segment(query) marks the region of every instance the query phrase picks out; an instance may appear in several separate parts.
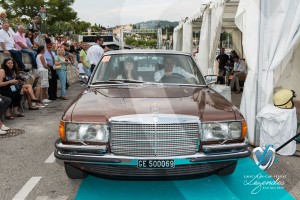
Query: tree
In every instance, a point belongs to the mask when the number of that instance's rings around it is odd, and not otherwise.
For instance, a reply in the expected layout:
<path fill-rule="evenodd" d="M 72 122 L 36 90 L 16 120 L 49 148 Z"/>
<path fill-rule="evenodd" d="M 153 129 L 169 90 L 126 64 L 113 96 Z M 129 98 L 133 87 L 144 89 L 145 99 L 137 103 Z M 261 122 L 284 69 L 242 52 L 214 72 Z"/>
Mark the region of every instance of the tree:
<path fill-rule="evenodd" d="M 89 30 L 87 29 L 91 27 L 91 23 L 83 21 L 80 21 L 79 18 L 77 18 L 71 22 L 72 25 L 75 31 L 75 33 L 80 34 L 83 32 L 87 32 L 85 31 Z"/>
<path fill-rule="evenodd" d="M 51 27 L 52 31 L 55 31 L 52 33 L 63 34 L 64 34 L 68 32 L 73 31 L 74 33 L 74 29 L 71 23 L 68 22 L 58 21 L 59 22 L 55 22 L 53 26 Z"/>
<path fill-rule="evenodd" d="M 92 30 L 92 32 L 97 32 L 101 31 L 101 27 L 100 23 L 99 25 L 95 23 L 91 28 Z"/>
<path fill-rule="evenodd" d="M 14 18 L 18 18 L 24 15 L 28 16 L 32 18 L 38 14 L 41 7 L 41 6 L 45 6 L 45 7 L 47 11 L 47 24 L 51 26 L 55 23 L 55 22 L 60 21 L 68 22 L 76 19 L 77 15 L 77 14 L 71 7 L 75 0 L 49 0 L 46 2 L 43 0 L 0 0 L 0 5 L 4 9 L 5 9 L 9 19 Z"/>

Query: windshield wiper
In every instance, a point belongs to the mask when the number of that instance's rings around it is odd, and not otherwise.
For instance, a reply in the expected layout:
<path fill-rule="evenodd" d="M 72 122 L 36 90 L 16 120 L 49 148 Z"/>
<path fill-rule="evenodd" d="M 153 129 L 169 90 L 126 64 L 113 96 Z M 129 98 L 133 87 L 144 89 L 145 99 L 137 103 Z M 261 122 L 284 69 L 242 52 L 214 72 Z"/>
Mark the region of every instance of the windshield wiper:
<path fill-rule="evenodd" d="M 144 83 L 144 81 L 142 81 L 131 79 L 113 79 L 109 81 L 119 81 L 125 83 Z"/>
<path fill-rule="evenodd" d="M 92 85 L 103 84 L 122 84 L 123 82 L 122 81 L 112 80 L 107 80 L 105 81 L 97 81 L 92 83 Z"/>
<path fill-rule="evenodd" d="M 109 79 L 111 80 L 101 81 L 97 81 L 92 83 L 92 85 L 101 84 L 115 84 L 130 83 L 145 83 L 142 81 L 130 79 Z"/>

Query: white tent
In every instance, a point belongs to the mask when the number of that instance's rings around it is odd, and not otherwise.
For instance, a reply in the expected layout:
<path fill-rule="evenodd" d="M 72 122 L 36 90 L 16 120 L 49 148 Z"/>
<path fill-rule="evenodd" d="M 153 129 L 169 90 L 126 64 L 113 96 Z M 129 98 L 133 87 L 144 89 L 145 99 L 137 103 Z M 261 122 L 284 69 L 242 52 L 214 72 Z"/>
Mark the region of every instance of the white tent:
<path fill-rule="evenodd" d="M 173 38 L 173 50 L 180 51 L 189 52 L 187 53 L 192 53 L 193 47 L 193 31 L 200 31 L 201 23 L 202 21 L 197 20 L 200 19 L 203 13 L 201 15 L 201 10 L 197 10 L 191 17 L 187 17 L 183 20 L 180 22 L 178 26 L 174 28 Z"/>
<path fill-rule="evenodd" d="M 243 34 L 243 46 L 246 59 L 248 66 L 248 73 L 245 85 L 240 109 L 246 119 L 248 126 L 248 137 L 251 144 L 259 145 L 257 127 L 255 127 L 255 116 L 262 108 L 268 104 L 272 104 L 272 98 L 275 87 L 285 87 L 296 90 L 300 94 L 299 88 L 300 64 L 298 55 L 300 54 L 299 51 L 300 32 L 299 28 L 300 24 L 300 2 L 297 0 L 287 0 L 283 1 L 279 0 L 266 1 L 262 0 L 240 0 L 238 11 L 236 17 L 236 23 Z"/>
<path fill-rule="evenodd" d="M 196 60 L 201 69 L 202 73 L 205 75 L 209 74 L 214 73 L 213 65 L 220 36 L 222 30 L 230 30 L 232 33 L 234 46 L 237 52 L 242 52 L 241 37 L 241 33 L 236 27 L 234 23 L 234 19 L 238 4 L 238 0 L 202 0 L 202 4 L 200 8 L 194 13 L 179 24 L 174 30 L 174 50 L 184 51 L 192 54 L 192 35 L 193 31 L 197 32 L 201 27 L 201 32 L 199 40 L 199 48 Z"/>
<path fill-rule="evenodd" d="M 203 74 L 206 75 L 210 72 L 213 71 L 208 69 L 213 67 L 213 62 L 215 59 L 215 55 L 219 40 L 222 26 L 221 27 L 224 11 L 225 1 L 223 0 L 214 0 L 216 1 L 211 1 L 204 13 L 203 20 L 200 37 L 199 44 L 199 51 L 197 60 Z"/>
<path fill-rule="evenodd" d="M 180 51 L 182 50 L 182 46 L 183 30 L 183 22 L 180 22 L 178 26 L 176 27 L 175 27 L 173 35 L 173 50 Z"/>
<path fill-rule="evenodd" d="M 245 58 L 248 66 L 248 73 L 245 85 L 240 109 L 246 119 L 248 126 L 248 138 L 251 144 L 259 145 L 258 137 L 259 131 L 256 130 L 256 123 L 255 118 L 258 112 L 267 104 L 272 104 L 272 97 L 275 88 L 284 88 L 293 89 L 300 97 L 300 89 L 299 85 L 300 81 L 300 47 L 299 43 L 300 39 L 300 0 L 274 0 L 270 1 L 260 0 L 208 0 L 203 2 L 202 9 L 198 10 L 187 22 L 190 22 L 198 18 L 202 19 L 201 31 L 199 45 L 199 52 L 197 61 L 204 75 L 211 72 L 209 69 L 211 69 L 220 35 L 221 29 L 231 29 L 234 48 L 240 56 Z M 235 11 L 236 12 L 235 21 L 238 30 L 233 23 Z M 181 38 L 180 44 L 182 44 L 183 38 Z M 186 35 L 183 30 L 182 35 Z"/>

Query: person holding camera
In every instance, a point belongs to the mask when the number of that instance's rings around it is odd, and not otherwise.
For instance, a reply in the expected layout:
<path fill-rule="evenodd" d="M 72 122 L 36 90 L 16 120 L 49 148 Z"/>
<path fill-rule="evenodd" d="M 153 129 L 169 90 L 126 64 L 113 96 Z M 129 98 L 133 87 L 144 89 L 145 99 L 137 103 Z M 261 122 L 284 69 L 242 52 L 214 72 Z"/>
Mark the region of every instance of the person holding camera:
<path fill-rule="evenodd" d="M 59 78 L 61 85 L 61 99 L 64 100 L 68 100 L 68 98 L 66 96 L 66 78 L 67 65 L 71 64 L 71 62 L 64 56 L 65 52 L 64 48 L 60 47 L 57 50 L 57 54 L 55 57 L 55 65 L 54 67 Z"/>
<path fill-rule="evenodd" d="M 21 99 L 22 98 L 20 92 L 21 88 L 19 84 L 21 82 L 20 81 L 16 79 L 16 71 L 18 72 L 16 65 L 14 60 L 10 58 L 5 58 L 4 61 L 0 70 L 0 94 L 4 96 L 8 97 L 11 99 L 11 103 L 9 107 L 11 109 L 7 109 L 6 111 L 5 118 L 10 120 L 15 118 L 14 117 L 13 115 L 20 116 L 23 114 L 19 113 L 18 108 L 20 107 Z M 11 110 L 12 110 L 13 113 L 11 113 Z"/>
<path fill-rule="evenodd" d="M 11 58 L 6 58 L 3 62 L 0 71 L 0 94 L 4 96 L 9 97 L 11 100 L 10 109 L 7 109 L 5 116 L 6 119 L 14 119 L 14 115 L 16 117 L 24 117 L 24 115 L 19 112 L 18 109 L 19 108 L 21 104 L 22 94 L 27 94 L 29 109 L 31 109 L 32 105 L 31 101 L 32 102 L 39 102 L 39 101 L 35 96 L 31 85 L 25 83 L 25 79 L 19 75 L 19 71 L 16 62 Z"/>

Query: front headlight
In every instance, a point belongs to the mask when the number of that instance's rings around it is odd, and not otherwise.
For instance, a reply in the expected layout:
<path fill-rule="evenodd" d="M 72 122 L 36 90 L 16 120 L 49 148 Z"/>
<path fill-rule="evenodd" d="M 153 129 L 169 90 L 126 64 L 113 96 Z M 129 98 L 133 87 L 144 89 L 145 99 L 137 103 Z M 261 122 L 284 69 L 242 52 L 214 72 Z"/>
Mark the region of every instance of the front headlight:
<path fill-rule="evenodd" d="M 108 128 L 107 125 L 100 124 L 76 123 L 66 123 L 66 140 L 68 141 L 81 142 L 79 141 L 86 142 L 108 142 L 109 134 Z"/>
<path fill-rule="evenodd" d="M 209 123 L 203 123 L 202 126 L 202 141 L 211 141 L 222 140 L 239 139 L 241 138 L 242 126 L 242 122 L 213 122 Z"/>

